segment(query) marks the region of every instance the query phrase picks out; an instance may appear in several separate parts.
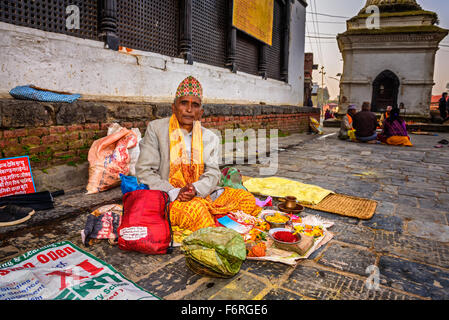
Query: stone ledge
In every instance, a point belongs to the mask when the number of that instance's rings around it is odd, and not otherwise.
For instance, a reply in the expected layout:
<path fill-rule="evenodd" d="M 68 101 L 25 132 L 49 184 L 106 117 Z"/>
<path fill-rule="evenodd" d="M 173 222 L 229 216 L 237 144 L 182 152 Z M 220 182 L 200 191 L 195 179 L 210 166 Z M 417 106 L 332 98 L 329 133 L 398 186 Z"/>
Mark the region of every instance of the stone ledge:
<path fill-rule="evenodd" d="M 11 128 L 55 126 L 66 125 L 92 123 L 106 123 L 116 121 L 143 121 L 170 116 L 172 112 L 170 103 L 119 102 L 110 102 L 81 100 L 71 103 L 56 103 L 11 99 L 0 99 L 0 128 L 7 129 Z M 211 104 L 204 104 L 204 117 L 213 116 L 253 116 L 271 114 L 298 114 L 305 113 L 320 114 L 320 108 L 291 106 L 251 105 Z"/>
<path fill-rule="evenodd" d="M 101 193 L 87 195 L 85 190 L 80 190 L 74 191 L 59 197 L 55 197 L 55 208 L 50 210 L 38 211 L 26 222 L 18 225 L 6 227 L 0 227 L 0 239 L 5 239 L 9 238 L 11 234 L 28 229 L 45 225 L 47 223 L 84 213 L 88 213 L 103 205 L 115 203 L 121 203 L 122 199 L 122 195 L 121 188 L 118 187 Z"/>

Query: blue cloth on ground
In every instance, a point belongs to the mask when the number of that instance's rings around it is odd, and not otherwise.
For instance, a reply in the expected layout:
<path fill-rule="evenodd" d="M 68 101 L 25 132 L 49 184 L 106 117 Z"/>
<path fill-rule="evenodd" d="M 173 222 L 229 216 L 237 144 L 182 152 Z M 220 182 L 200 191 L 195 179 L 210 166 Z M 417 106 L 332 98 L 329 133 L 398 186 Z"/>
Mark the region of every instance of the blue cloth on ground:
<path fill-rule="evenodd" d="M 28 100 L 40 101 L 45 102 L 65 102 L 72 103 L 82 96 L 79 94 L 62 94 L 49 91 L 39 90 L 33 88 L 29 86 L 18 86 L 14 88 L 9 92 L 13 97 L 17 99 Z"/>
<path fill-rule="evenodd" d="M 123 195 L 129 192 L 135 191 L 138 190 L 149 190 L 149 187 L 145 184 L 141 183 L 139 184 L 136 177 L 132 176 L 127 176 L 120 173 L 121 185 L 121 190 L 123 194 Z"/>

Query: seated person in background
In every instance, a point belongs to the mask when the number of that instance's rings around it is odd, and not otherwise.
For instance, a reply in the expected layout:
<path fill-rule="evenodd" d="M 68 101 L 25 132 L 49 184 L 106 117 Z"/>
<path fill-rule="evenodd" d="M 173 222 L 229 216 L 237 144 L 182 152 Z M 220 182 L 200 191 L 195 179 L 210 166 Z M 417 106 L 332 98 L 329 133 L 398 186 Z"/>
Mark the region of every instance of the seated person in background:
<path fill-rule="evenodd" d="M 389 116 L 393 107 L 392 106 L 388 106 L 385 113 L 382 114 L 380 119 L 379 122 L 380 125 L 378 126 L 381 128 L 383 128 L 383 124 L 384 120 L 388 119 Z"/>
<path fill-rule="evenodd" d="M 442 95 L 442 97 L 439 101 L 439 109 L 441 118 L 445 121 L 448 119 L 449 119 L 447 116 L 447 106 L 449 103 L 447 100 L 447 97 L 448 95 L 445 91 Z"/>
<path fill-rule="evenodd" d="M 364 102 L 362 106 L 362 110 L 356 114 L 353 118 L 353 127 L 356 131 L 356 138 L 358 141 L 371 143 L 373 144 L 377 143 L 377 135 L 376 131 L 378 123 L 376 115 L 369 110 L 371 110 L 371 106 L 369 102 Z"/>
<path fill-rule="evenodd" d="M 399 108 L 394 107 L 392 110 L 389 117 L 383 122 L 383 131 L 378 137 L 381 142 L 391 145 L 404 146 L 413 146 L 408 135 L 405 122 L 400 116 L 400 112 Z"/>
<path fill-rule="evenodd" d="M 177 226 L 194 232 L 199 229 L 216 225 L 214 215 L 226 214 L 230 212 L 241 211 L 253 215 L 259 214 L 262 208 L 257 206 L 255 197 L 245 190 L 229 188 L 217 188 L 221 175 L 219 168 L 219 154 L 220 142 L 217 136 L 211 131 L 201 126 L 201 120 L 204 110 L 202 106 L 202 86 L 195 78 L 190 76 L 182 81 L 177 90 L 176 97 L 172 106 L 172 117 L 151 121 L 140 144 L 140 153 L 136 168 L 136 175 L 140 183 L 147 184 L 151 190 L 160 190 L 168 193 L 172 202 L 170 206 L 170 220 L 173 226 Z"/>
<path fill-rule="evenodd" d="M 341 126 L 338 138 L 342 140 L 346 140 L 350 138 L 349 137 L 348 131 L 353 130 L 353 117 L 357 112 L 357 108 L 355 105 L 351 105 L 348 107 L 348 111 L 347 113 L 343 118 L 341 122 Z"/>

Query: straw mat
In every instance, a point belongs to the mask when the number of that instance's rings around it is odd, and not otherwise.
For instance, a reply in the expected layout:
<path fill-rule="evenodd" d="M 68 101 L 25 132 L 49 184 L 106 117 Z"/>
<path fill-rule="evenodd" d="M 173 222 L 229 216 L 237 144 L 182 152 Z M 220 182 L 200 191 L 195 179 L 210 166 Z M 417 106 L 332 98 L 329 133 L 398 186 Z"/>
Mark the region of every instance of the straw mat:
<path fill-rule="evenodd" d="M 376 210 L 377 206 L 377 201 L 339 194 L 330 194 L 324 199 L 316 205 L 307 205 L 303 204 L 303 206 L 310 208 L 314 210 L 322 211 L 350 217 L 358 218 L 364 220 L 368 220 L 372 218 Z"/>

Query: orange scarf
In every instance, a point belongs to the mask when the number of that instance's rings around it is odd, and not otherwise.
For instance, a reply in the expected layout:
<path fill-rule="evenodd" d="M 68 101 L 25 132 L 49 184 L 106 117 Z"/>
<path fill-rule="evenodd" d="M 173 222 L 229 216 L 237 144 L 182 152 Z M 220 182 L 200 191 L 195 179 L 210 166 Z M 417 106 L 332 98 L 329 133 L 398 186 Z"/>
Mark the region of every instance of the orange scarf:
<path fill-rule="evenodd" d="M 352 125 L 353 121 L 352 117 L 348 114 L 347 115 L 347 116 L 349 120 L 349 124 Z"/>
<path fill-rule="evenodd" d="M 172 186 L 176 188 L 181 188 L 187 185 L 187 184 L 197 182 L 204 172 L 203 151 L 203 147 L 201 123 L 200 121 L 195 121 L 193 127 L 192 133 L 191 154 L 190 160 L 188 157 L 184 137 L 184 135 L 174 114 L 170 117 L 169 128 L 170 152 L 170 162 L 169 181 Z"/>

